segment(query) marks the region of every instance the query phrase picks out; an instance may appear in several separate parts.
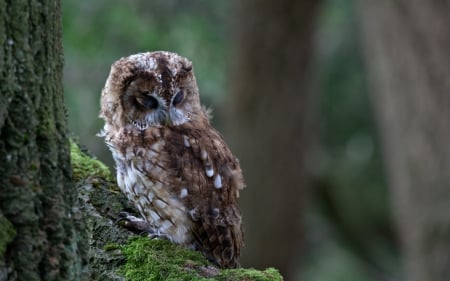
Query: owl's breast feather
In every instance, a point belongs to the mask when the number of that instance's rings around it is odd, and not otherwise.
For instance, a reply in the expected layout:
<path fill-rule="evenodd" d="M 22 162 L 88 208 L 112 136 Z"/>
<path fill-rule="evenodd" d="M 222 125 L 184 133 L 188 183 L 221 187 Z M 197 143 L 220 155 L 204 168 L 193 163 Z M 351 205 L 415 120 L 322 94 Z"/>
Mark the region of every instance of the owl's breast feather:
<path fill-rule="evenodd" d="M 181 199 L 187 196 L 186 191 L 182 191 L 178 194 L 173 194 L 172 190 L 174 186 L 170 186 L 170 171 L 166 170 L 158 158 L 163 157 L 163 141 L 157 141 L 150 145 L 146 148 L 142 147 L 137 148 L 129 145 L 125 149 L 119 150 L 112 148 L 113 156 L 116 162 L 117 176 L 117 181 L 121 190 L 134 205 L 143 217 L 157 233 L 162 233 L 173 242 L 180 244 L 186 244 L 192 239 L 189 230 L 191 222 L 188 218 L 188 212 Z"/>

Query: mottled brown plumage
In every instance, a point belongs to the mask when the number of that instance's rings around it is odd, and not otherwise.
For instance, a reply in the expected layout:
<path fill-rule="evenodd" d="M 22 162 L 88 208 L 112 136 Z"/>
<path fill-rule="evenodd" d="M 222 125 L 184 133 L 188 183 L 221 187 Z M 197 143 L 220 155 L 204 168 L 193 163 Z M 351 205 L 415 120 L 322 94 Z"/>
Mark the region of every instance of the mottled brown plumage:
<path fill-rule="evenodd" d="M 232 154 L 221 136 L 210 124 L 206 113 L 201 105 L 197 86 L 191 63 L 186 59 L 170 52 L 152 52 L 133 55 L 120 59 L 112 65 L 111 71 L 102 93 L 100 116 L 106 121 L 102 134 L 111 150 L 117 166 L 117 180 L 121 189 L 138 209 L 149 229 L 154 235 L 163 236 L 176 243 L 199 250 L 207 257 L 223 268 L 238 267 L 238 259 L 243 242 L 241 219 L 238 203 L 239 191 L 245 186 L 238 161 Z"/>

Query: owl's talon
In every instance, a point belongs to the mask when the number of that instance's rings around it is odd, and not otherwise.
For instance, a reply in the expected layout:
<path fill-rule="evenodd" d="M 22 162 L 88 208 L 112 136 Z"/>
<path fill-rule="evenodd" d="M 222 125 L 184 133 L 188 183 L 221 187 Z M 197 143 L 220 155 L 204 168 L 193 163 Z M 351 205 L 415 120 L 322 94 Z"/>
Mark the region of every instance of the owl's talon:
<path fill-rule="evenodd" d="M 121 211 L 120 213 L 119 211 L 118 217 L 119 217 L 118 221 L 122 220 L 127 217 L 130 216 L 130 213 L 129 213 L 125 211 Z"/>
<path fill-rule="evenodd" d="M 163 234 L 158 231 L 157 231 L 153 233 L 152 233 L 149 235 L 150 239 L 155 239 L 168 240 L 170 241 L 169 235 L 168 237 L 166 234 Z"/>
<path fill-rule="evenodd" d="M 134 216 L 127 212 L 123 211 L 118 214 L 119 218 L 116 222 L 122 226 L 123 226 L 129 230 L 139 234 L 148 233 L 152 233 L 156 232 L 154 230 L 148 222 L 141 218 Z"/>

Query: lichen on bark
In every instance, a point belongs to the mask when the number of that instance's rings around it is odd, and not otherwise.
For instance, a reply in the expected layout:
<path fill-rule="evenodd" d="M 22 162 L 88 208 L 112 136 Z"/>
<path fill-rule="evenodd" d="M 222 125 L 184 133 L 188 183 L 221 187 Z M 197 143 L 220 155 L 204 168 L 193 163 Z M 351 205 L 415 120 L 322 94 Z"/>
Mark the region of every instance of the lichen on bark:
<path fill-rule="evenodd" d="M 60 15 L 60 2 L 45 0 L 0 1 L 0 175 L 0 213 L 12 226 L 16 234 L 10 242 L 3 244 L 7 247 L 0 258 L 4 261 L 0 266 L 0 280 L 83 280 L 87 262 L 83 256 L 85 244 L 79 240 L 79 229 L 75 228 L 83 222 L 74 219 L 77 215 L 75 206 L 76 193 L 71 181 L 71 171 L 65 107 L 63 103 L 62 78 L 62 53 Z"/>

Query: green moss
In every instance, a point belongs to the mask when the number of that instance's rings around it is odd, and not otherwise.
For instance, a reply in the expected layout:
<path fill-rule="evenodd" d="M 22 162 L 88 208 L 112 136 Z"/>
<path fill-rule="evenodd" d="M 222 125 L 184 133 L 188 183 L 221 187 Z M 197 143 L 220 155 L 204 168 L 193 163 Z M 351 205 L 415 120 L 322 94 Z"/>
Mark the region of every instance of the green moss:
<path fill-rule="evenodd" d="M 150 280 L 154 281 L 165 280 L 191 280 L 196 279 L 201 280 L 202 278 L 192 267 L 209 265 L 202 257 L 200 253 L 182 249 L 174 245 L 167 241 L 154 239 L 152 240 L 147 237 L 141 237 L 139 238 L 131 239 L 129 244 L 123 247 L 123 252 L 127 258 L 123 272 L 127 280 L 137 281 L 138 280 Z"/>
<path fill-rule="evenodd" d="M 129 243 L 123 247 L 122 252 L 126 255 L 127 261 L 122 270 L 127 280 L 134 281 L 184 280 L 213 280 L 222 281 L 252 280 L 265 281 L 282 280 L 281 276 L 276 269 L 270 268 L 263 271 L 252 269 L 233 269 L 221 270 L 216 268 L 210 263 L 198 252 L 186 249 L 164 240 L 150 239 L 146 237 L 132 238 Z"/>
<path fill-rule="evenodd" d="M 110 243 L 108 244 L 107 244 L 102 248 L 106 251 L 111 251 L 115 250 L 120 249 L 120 245 L 116 243 Z"/>
<path fill-rule="evenodd" d="M 82 152 L 77 144 L 72 140 L 70 140 L 71 156 L 73 175 L 75 181 L 86 179 L 93 176 L 103 178 L 109 180 L 113 180 L 111 173 L 107 167 L 101 162 L 89 156 Z"/>
<path fill-rule="evenodd" d="M 218 276 L 214 277 L 218 280 L 224 281 L 227 280 L 242 280 L 263 281 L 275 281 L 279 280 L 279 281 L 283 280 L 283 279 L 279 272 L 274 268 L 268 268 L 263 271 L 250 268 L 251 269 L 247 269 L 242 268 L 238 269 L 234 269 L 224 270 L 220 272 Z"/>
<path fill-rule="evenodd" d="M 13 240 L 16 234 L 16 232 L 12 223 L 5 217 L 0 212 L 0 257 L 4 256 L 4 254 L 6 250 L 7 245 Z"/>

